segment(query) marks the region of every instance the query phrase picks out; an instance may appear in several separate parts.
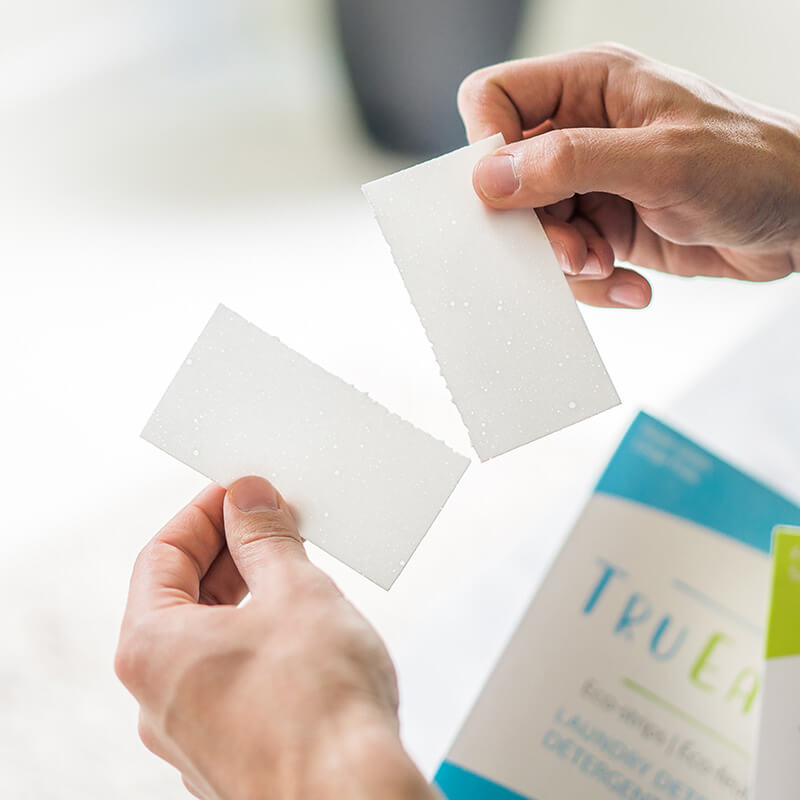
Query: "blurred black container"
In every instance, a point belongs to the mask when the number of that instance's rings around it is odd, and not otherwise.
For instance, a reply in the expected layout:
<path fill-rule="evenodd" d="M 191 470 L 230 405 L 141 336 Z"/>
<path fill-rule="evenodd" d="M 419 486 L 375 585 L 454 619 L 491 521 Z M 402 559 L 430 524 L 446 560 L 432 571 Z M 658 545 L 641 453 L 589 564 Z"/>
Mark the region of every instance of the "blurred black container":
<path fill-rule="evenodd" d="M 522 0 L 336 0 L 338 23 L 346 61 L 355 93 L 367 128 L 378 142 L 394 150 L 422 155 L 436 155 L 465 144 L 465 134 L 456 108 L 456 93 L 461 80 L 473 70 L 508 58 L 520 18 Z"/>

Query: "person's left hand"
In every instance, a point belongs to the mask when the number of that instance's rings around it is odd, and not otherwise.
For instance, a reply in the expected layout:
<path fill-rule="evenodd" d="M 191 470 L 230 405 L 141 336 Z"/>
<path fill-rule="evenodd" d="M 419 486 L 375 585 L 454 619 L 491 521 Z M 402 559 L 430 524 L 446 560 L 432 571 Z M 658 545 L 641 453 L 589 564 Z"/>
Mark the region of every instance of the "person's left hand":
<path fill-rule="evenodd" d="M 342 596 L 330 579 L 309 562 L 289 507 L 269 483 L 260 478 L 244 478 L 228 490 L 210 486 L 176 516 L 143 550 L 134 569 L 115 665 L 118 676 L 140 703 L 140 736 L 147 747 L 180 770 L 188 789 L 200 798 L 268 798 L 429 799 L 434 795 L 403 749 L 398 734 L 396 677 L 387 652 L 377 634 Z M 251 601 L 239 607 L 249 589 Z"/>

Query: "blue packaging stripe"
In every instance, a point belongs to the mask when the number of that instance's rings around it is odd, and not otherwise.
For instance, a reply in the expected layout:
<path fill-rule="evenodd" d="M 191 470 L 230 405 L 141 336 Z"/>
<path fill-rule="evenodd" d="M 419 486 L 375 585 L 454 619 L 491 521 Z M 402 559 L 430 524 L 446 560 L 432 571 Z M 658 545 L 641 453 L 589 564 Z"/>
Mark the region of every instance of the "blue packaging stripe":
<path fill-rule="evenodd" d="M 449 761 L 444 761 L 439 768 L 434 779 L 434 783 L 444 794 L 447 800 L 533 800 L 478 775 Z"/>
<path fill-rule="evenodd" d="M 627 433 L 597 486 L 597 491 L 629 499 L 684 518 L 728 536 L 766 553 L 770 552 L 772 529 L 779 524 L 800 525 L 800 507 L 751 477 L 737 470 L 663 423 L 644 413 L 640 413 Z"/>

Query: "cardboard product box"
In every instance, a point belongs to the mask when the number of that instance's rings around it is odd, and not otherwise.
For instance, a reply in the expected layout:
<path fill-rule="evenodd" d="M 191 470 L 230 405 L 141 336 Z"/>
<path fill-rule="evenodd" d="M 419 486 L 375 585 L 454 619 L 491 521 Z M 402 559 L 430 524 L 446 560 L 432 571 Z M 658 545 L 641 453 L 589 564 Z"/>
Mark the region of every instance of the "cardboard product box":
<path fill-rule="evenodd" d="M 628 431 L 566 543 L 500 659 L 434 780 L 449 800 L 747 800 L 763 678 L 764 628 L 771 580 L 770 545 L 774 526 L 800 523 L 800 508 L 652 417 L 641 413 Z"/>

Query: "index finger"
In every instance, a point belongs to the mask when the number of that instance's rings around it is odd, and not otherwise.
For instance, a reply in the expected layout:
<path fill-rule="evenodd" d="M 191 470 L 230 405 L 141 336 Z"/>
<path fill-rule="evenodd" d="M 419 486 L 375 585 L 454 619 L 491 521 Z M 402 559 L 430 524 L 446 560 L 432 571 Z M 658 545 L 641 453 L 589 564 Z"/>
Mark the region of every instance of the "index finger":
<path fill-rule="evenodd" d="M 638 53 L 613 45 L 600 45 L 588 49 L 550 56 L 513 60 L 479 70 L 468 76 L 459 87 L 458 106 L 471 143 L 501 131 L 508 143 L 522 139 L 525 132 L 536 128 L 547 120 L 553 120 L 557 127 L 606 127 L 614 125 L 615 109 L 607 104 L 606 97 L 610 71 L 618 66 L 631 65 L 641 58 Z"/>
<path fill-rule="evenodd" d="M 137 559 L 130 584 L 126 618 L 168 606 L 198 603 L 201 581 L 225 545 L 222 505 L 226 489 L 212 484 L 205 489 L 170 521 L 144 548 Z"/>

